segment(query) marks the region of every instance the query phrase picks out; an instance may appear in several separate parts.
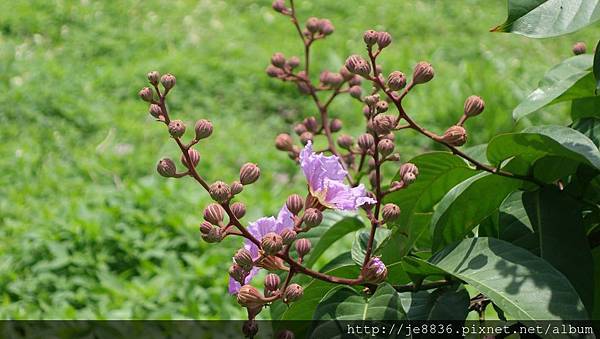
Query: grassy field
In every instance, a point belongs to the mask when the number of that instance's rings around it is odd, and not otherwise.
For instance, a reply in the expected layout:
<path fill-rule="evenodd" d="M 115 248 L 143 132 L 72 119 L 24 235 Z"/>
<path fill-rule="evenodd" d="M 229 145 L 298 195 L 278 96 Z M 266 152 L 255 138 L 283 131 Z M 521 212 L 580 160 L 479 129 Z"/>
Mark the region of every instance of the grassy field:
<path fill-rule="evenodd" d="M 203 319 L 240 318 L 245 314 L 226 293 L 228 262 L 240 239 L 230 239 L 213 247 L 201 242 L 197 228 L 208 197 L 188 180 L 166 180 L 155 173 L 155 163 L 161 156 L 179 157 L 165 130 L 148 118 L 146 105 L 137 98 L 137 92 L 144 84 L 147 70 L 175 73 L 178 82 L 169 102 L 174 115 L 192 124 L 195 119 L 209 118 L 215 123 L 215 135 L 201 147 L 200 172 L 211 180 L 233 180 L 244 161 L 258 162 L 264 172 L 261 180 L 242 194 L 250 209 L 246 221 L 276 212 L 288 194 L 303 189 L 296 166 L 272 147 L 274 135 L 289 130 L 288 121 L 316 113 L 307 98 L 298 96 L 292 87 L 267 78 L 264 71 L 271 54 L 277 50 L 289 55 L 301 53 L 299 42 L 289 22 L 271 10 L 270 1 L 230 0 L 29 1 L 1 1 L 0 7 L 0 318 L 57 319 L 199 318 Z M 409 73 L 416 61 L 429 60 L 436 68 L 436 80 L 419 88 L 408 99 L 408 109 L 418 121 L 438 132 L 457 120 L 465 97 L 477 93 L 487 101 L 486 113 L 466 124 L 471 133 L 468 146 L 484 143 L 494 134 L 523 127 L 528 121 L 514 127 L 510 117 L 512 109 L 535 86 L 547 68 L 569 56 L 571 43 L 581 40 L 594 45 L 591 29 L 558 39 L 530 40 L 518 36 L 488 33 L 489 28 L 504 21 L 505 1 L 474 0 L 372 1 L 298 1 L 300 17 L 313 15 L 330 18 L 336 27 L 334 35 L 315 45 L 314 65 L 336 71 L 349 54 L 363 51 L 361 32 L 370 28 L 390 31 L 395 40 L 382 57 L 385 72 L 398 69 Z M 332 106 L 332 115 L 346 118 L 351 132 L 361 129 L 360 105 L 344 97 Z M 404 159 L 432 147 L 428 141 L 408 133 L 398 141 Z M 563 106 L 549 109 L 536 118 L 548 122 L 568 121 Z"/>

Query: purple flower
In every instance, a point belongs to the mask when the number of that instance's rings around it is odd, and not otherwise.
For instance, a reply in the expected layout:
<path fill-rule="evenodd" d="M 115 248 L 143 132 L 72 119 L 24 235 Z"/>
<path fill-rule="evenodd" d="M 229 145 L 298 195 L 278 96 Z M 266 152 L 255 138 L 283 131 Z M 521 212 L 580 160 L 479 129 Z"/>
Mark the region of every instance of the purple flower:
<path fill-rule="evenodd" d="M 355 210 L 360 206 L 364 204 L 375 204 L 375 200 L 367 196 L 367 192 L 362 184 L 353 188 L 343 182 L 348 172 L 342 166 L 337 156 L 326 156 L 314 153 L 312 147 L 310 140 L 300 154 L 300 163 L 303 171 L 307 179 L 311 195 L 318 199 L 321 204 L 326 207 L 341 210 Z"/>
<path fill-rule="evenodd" d="M 254 236 L 259 242 L 268 232 L 274 232 L 279 234 L 286 228 L 294 228 L 293 214 L 286 208 L 285 204 L 280 211 L 277 218 L 272 217 L 263 217 L 250 224 L 247 228 L 248 232 Z M 260 255 L 259 247 L 247 238 L 244 243 L 244 248 L 248 250 L 254 260 L 258 259 Z M 241 287 L 240 283 L 230 277 L 229 284 L 229 293 L 234 294 L 238 292 Z M 253 277 L 258 273 L 259 269 L 258 267 L 253 267 L 247 277 L 244 284 L 248 284 Z"/>

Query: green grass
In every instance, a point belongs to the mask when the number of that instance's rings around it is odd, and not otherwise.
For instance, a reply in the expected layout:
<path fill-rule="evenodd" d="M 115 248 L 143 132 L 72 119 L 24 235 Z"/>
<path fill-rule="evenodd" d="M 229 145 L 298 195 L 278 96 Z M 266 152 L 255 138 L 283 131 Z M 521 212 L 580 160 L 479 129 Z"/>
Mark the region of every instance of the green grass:
<path fill-rule="evenodd" d="M 211 180 L 234 181 L 240 165 L 247 161 L 258 162 L 264 172 L 260 181 L 245 190 L 241 197 L 248 205 L 247 221 L 276 212 L 288 194 L 302 191 L 304 184 L 295 165 L 271 146 L 276 133 L 290 130 L 289 122 L 316 113 L 309 99 L 297 95 L 293 87 L 270 79 L 263 73 L 271 54 L 277 50 L 289 55 L 302 52 L 291 23 L 271 10 L 269 1 L 183 1 L 131 0 L 127 1 L 7 1 L 0 3 L 0 252 L 0 318 L 113 318 L 242 318 L 245 314 L 226 293 L 227 266 L 240 239 L 228 239 L 218 246 L 201 243 L 197 229 L 203 208 L 210 199 L 188 179 L 166 180 L 155 173 L 155 162 L 162 156 L 179 157 L 165 130 L 148 117 L 145 104 L 137 98 L 137 92 L 145 83 L 145 72 L 155 69 L 177 75 L 177 85 L 170 99 L 172 113 L 190 124 L 198 118 L 210 118 L 215 124 L 214 136 L 201 144 L 200 173 Z M 488 33 L 489 28 L 503 21 L 506 9 L 501 1 L 474 0 L 446 1 L 314 1 L 299 1 L 299 14 L 303 19 L 311 15 L 330 18 L 336 27 L 334 35 L 315 44 L 314 67 L 337 70 L 349 54 L 363 51 L 362 32 L 368 28 L 384 29 L 393 34 L 394 42 L 381 57 L 385 71 L 402 70 L 409 73 L 416 61 L 429 60 L 437 70 L 434 82 L 417 88 L 407 101 L 408 110 L 422 124 L 439 133 L 459 118 L 464 98 L 476 93 L 488 102 L 485 114 L 467 123 L 470 133 L 469 146 L 485 142 L 496 133 L 514 130 L 510 111 L 524 98 L 550 66 L 569 56 L 571 43 L 581 40 L 594 45 L 592 28 L 559 39 L 533 40 L 513 35 Z M 332 115 L 344 118 L 350 132 L 362 130 L 360 106 L 345 96 L 332 106 Z M 404 159 L 433 147 L 428 141 L 410 133 L 397 138 Z M 544 122 L 567 122 L 564 107 L 550 108 L 534 119 Z"/>

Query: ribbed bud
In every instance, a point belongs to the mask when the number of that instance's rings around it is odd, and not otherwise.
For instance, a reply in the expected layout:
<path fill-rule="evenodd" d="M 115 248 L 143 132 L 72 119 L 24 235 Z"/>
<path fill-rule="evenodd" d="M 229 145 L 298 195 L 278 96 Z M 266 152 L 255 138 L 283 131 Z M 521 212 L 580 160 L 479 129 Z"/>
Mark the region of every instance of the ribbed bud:
<path fill-rule="evenodd" d="M 161 176 L 166 177 L 173 177 L 176 173 L 176 167 L 174 163 L 171 159 L 167 158 L 163 158 L 158 162 L 157 167 L 157 171 Z"/>
<path fill-rule="evenodd" d="M 266 303 L 261 293 L 254 287 L 250 285 L 243 285 L 240 289 L 237 295 L 237 300 L 240 305 L 249 308 L 253 308 L 261 306 Z"/>
<path fill-rule="evenodd" d="M 329 19 L 320 19 L 319 22 L 319 32 L 324 35 L 326 36 L 331 34 L 334 32 L 335 28 Z"/>
<path fill-rule="evenodd" d="M 208 233 L 206 234 L 201 233 L 201 235 L 202 239 L 208 243 L 216 243 L 221 241 L 222 239 L 222 232 L 221 228 L 217 227 L 212 227 Z"/>
<path fill-rule="evenodd" d="M 434 76 L 434 72 L 433 68 L 430 63 L 424 62 L 419 62 L 415 67 L 413 73 L 413 80 L 412 80 L 415 85 L 418 84 L 422 84 L 427 82 L 431 80 Z"/>
<path fill-rule="evenodd" d="M 391 35 L 387 32 L 378 32 L 377 37 L 377 44 L 380 50 L 383 49 L 391 44 L 392 40 L 392 39 Z"/>
<path fill-rule="evenodd" d="M 363 35 L 363 39 L 365 43 L 367 46 L 371 46 L 377 43 L 378 33 L 377 31 L 371 30 L 367 30 Z"/>
<path fill-rule="evenodd" d="M 466 100 L 464 104 L 464 114 L 469 117 L 472 117 L 478 115 L 483 112 L 483 111 L 485 107 L 485 103 L 481 97 L 473 95 L 474 96 L 469 96 Z"/>
<path fill-rule="evenodd" d="M 379 135 L 385 135 L 395 128 L 396 124 L 396 118 L 391 115 L 382 114 L 378 114 L 373 120 L 373 128 L 375 132 Z"/>
<path fill-rule="evenodd" d="M 330 131 L 335 133 L 336 132 L 340 131 L 342 128 L 342 121 L 339 119 L 335 118 L 330 121 Z"/>
<path fill-rule="evenodd" d="M 382 210 L 382 217 L 384 222 L 386 222 L 393 221 L 398 219 L 401 213 L 401 212 L 400 208 L 396 205 L 392 203 L 385 204 Z"/>
<path fill-rule="evenodd" d="M 276 11 L 280 13 L 284 13 L 287 12 L 287 8 L 285 4 L 285 0 L 274 0 L 272 4 L 272 8 Z"/>
<path fill-rule="evenodd" d="M 283 303 L 287 303 L 295 301 L 299 299 L 303 296 L 303 289 L 300 285 L 293 283 L 288 286 L 285 290 L 283 296 Z"/>
<path fill-rule="evenodd" d="M 212 198 L 216 201 L 220 203 L 224 203 L 224 202 L 228 201 L 231 196 L 231 190 L 230 186 L 225 183 L 221 181 L 217 181 L 215 182 L 209 186 L 209 193 Z"/>
<path fill-rule="evenodd" d="M 576 55 L 585 54 L 587 50 L 587 47 L 585 43 L 581 42 L 578 42 L 573 45 L 572 50 L 573 54 Z"/>
<path fill-rule="evenodd" d="M 286 61 L 285 57 L 282 53 L 276 52 L 278 53 L 274 53 L 271 58 L 271 64 L 275 66 L 276 67 L 281 68 L 285 66 Z"/>
<path fill-rule="evenodd" d="M 236 202 L 231 205 L 231 210 L 236 218 L 239 219 L 243 218 L 244 217 L 246 213 L 246 209 L 245 204 L 244 204 L 240 202 Z"/>
<path fill-rule="evenodd" d="M 186 128 L 185 124 L 180 120 L 173 120 L 169 123 L 168 128 L 168 130 L 171 136 L 175 138 L 178 138 L 184 135 Z"/>
<path fill-rule="evenodd" d="M 204 219 L 214 225 L 218 225 L 223 221 L 224 215 L 224 211 L 222 207 L 218 204 L 214 203 L 210 203 L 205 209 L 203 215 L 204 215 Z"/>
<path fill-rule="evenodd" d="M 203 221 L 200 225 L 199 229 L 200 229 L 201 234 L 209 234 L 209 233 L 214 226 L 209 222 L 207 221 Z"/>
<path fill-rule="evenodd" d="M 388 110 L 389 106 L 387 102 L 383 100 L 378 101 L 375 106 L 377 112 L 380 113 L 386 112 Z"/>
<path fill-rule="evenodd" d="M 371 71 L 371 67 L 369 63 L 362 57 L 358 55 L 353 55 L 348 57 L 345 63 L 346 68 L 352 73 L 364 76 L 368 76 Z"/>
<path fill-rule="evenodd" d="M 298 239 L 295 243 L 295 247 L 298 254 L 300 258 L 304 257 L 307 253 L 308 254 L 311 248 L 311 244 L 310 240 L 306 238 Z"/>
<path fill-rule="evenodd" d="M 464 127 L 456 125 L 446 130 L 442 137 L 440 139 L 441 141 L 453 146 L 461 146 L 465 144 L 467 140 L 467 133 Z"/>
<path fill-rule="evenodd" d="M 292 69 L 296 68 L 300 63 L 300 59 L 296 56 L 292 56 L 287 60 L 286 65 Z"/>
<path fill-rule="evenodd" d="M 304 201 L 302 197 L 300 195 L 296 194 L 292 194 L 287 198 L 286 202 L 286 206 L 287 208 L 292 214 L 297 215 L 303 209 L 304 205 Z"/>
<path fill-rule="evenodd" d="M 193 167 L 197 166 L 200 160 L 200 155 L 198 151 L 192 148 L 188 149 L 188 154 L 190 158 Z M 187 160 L 183 153 L 180 158 L 181 161 L 183 165 L 189 168 Z"/>
<path fill-rule="evenodd" d="M 141 99 L 147 102 L 151 102 L 153 99 L 153 92 L 149 87 L 145 87 L 141 89 L 138 94 Z"/>
<path fill-rule="evenodd" d="M 338 137 L 337 142 L 340 147 L 346 149 L 350 149 L 354 143 L 354 141 L 352 137 L 348 135 L 344 134 L 343 134 Z"/>
<path fill-rule="evenodd" d="M 293 149 L 293 141 L 290 135 L 285 133 L 284 133 L 277 135 L 277 136 L 275 140 L 275 145 L 278 150 L 285 151 L 292 151 Z"/>
<path fill-rule="evenodd" d="M 373 106 L 380 101 L 380 97 L 378 94 L 375 94 L 367 96 L 363 100 L 365 104 L 369 106 Z"/>
<path fill-rule="evenodd" d="M 396 91 L 401 89 L 405 87 L 406 85 L 406 77 L 403 72 L 397 71 L 393 71 L 395 72 L 390 73 L 388 77 L 388 86 L 391 90 Z"/>
<path fill-rule="evenodd" d="M 200 140 L 208 137 L 212 134 L 213 130 L 213 126 L 211 122 L 205 119 L 199 119 L 195 124 L 195 136 L 196 140 Z"/>
<path fill-rule="evenodd" d="M 244 248 L 240 248 L 236 253 L 233 258 L 234 262 L 238 265 L 245 269 L 247 272 L 251 269 L 253 265 L 253 261 L 251 253 L 246 249 Z"/>
<path fill-rule="evenodd" d="M 300 140 L 303 145 L 306 145 L 308 142 L 313 140 L 314 135 L 310 132 L 305 132 L 300 135 Z"/>
<path fill-rule="evenodd" d="M 283 242 L 282 237 L 278 234 L 274 232 L 269 232 L 262 238 L 261 243 L 261 247 L 267 255 L 273 255 L 277 253 L 281 250 L 283 246 Z"/>
<path fill-rule="evenodd" d="M 353 98 L 360 99 L 362 94 L 362 88 L 358 85 L 354 85 L 356 86 L 351 86 L 348 91 L 348 92 Z"/>
<path fill-rule="evenodd" d="M 406 173 L 402 178 L 402 182 L 407 186 L 411 184 L 415 181 L 417 177 L 416 177 L 415 173 L 409 172 L 410 173 Z"/>
<path fill-rule="evenodd" d="M 294 131 L 299 137 L 302 133 L 307 132 L 307 128 L 306 127 L 303 123 L 299 123 L 294 126 Z"/>
<path fill-rule="evenodd" d="M 343 66 L 341 67 L 339 72 L 342 76 L 345 81 L 348 81 L 354 77 L 354 74 L 349 71 L 345 66 Z"/>
<path fill-rule="evenodd" d="M 164 75 L 163 75 L 160 80 L 161 83 L 166 90 L 169 90 L 175 86 L 176 82 L 176 78 L 172 74 L 168 73 Z"/>
<path fill-rule="evenodd" d="M 244 185 L 248 185 L 253 183 L 258 180 L 258 179 L 260 175 L 260 169 L 256 164 L 250 163 L 246 163 L 241 167 L 240 172 L 240 182 Z"/>
<path fill-rule="evenodd" d="M 388 139 L 383 139 L 378 142 L 377 149 L 385 158 L 393 152 L 395 147 L 394 142 Z"/>
<path fill-rule="evenodd" d="M 324 84 L 329 84 L 329 83 L 331 72 L 327 70 L 325 70 L 321 72 L 319 77 L 319 81 Z"/>
<path fill-rule="evenodd" d="M 274 291 L 278 289 L 280 282 L 280 278 L 277 274 L 271 273 L 270 273 L 266 275 L 264 282 L 265 289 L 269 291 Z"/>
<path fill-rule="evenodd" d="M 398 173 L 400 177 L 404 177 L 407 173 L 412 173 L 416 176 L 418 176 L 419 172 L 419 171 L 416 165 L 412 163 L 405 163 L 400 166 L 399 173 Z"/>
<path fill-rule="evenodd" d="M 234 263 L 229 267 L 228 272 L 230 276 L 230 277 L 241 284 L 244 284 L 245 281 L 244 281 L 248 273 L 248 270 L 236 263 Z"/>
<path fill-rule="evenodd" d="M 284 75 L 284 71 L 281 69 L 272 65 L 270 65 L 266 68 L 266 72 L 269 77 L 271 77 L 276 78 L 281 76 Z"/>
<path fill-rule="evenodd" d="M 323 216 L 321 211 L 315 208 L 309 208 L 305 210 L 303 217 L 303 218 L 305 225 L 309 227 L 314 227 L 320 225 L 323 219 Z"/>
<path fill-rule="evenodd" d="M 153 104 L 151 104 L 149 108 L 149 112 L 151 116 L 158 119 L 163 113 L 162 114 L 162 110 L 159 105 Z"/>
<path fill-rule="evenodd" d="M 149 82 L 154 85 L 157 85 L 160 79 L 160 73 L 157 71 L 152 71 L 146 74 Z"/>
<path fill-rule="evenodd" d="M 289 245 L 296 239 L 297 233 L 293 230 L 290 228 L 286 228 L 280 232 L 281 238 L 282 236 L 282 241 L 284 245 Z"/>
<path fill-rule="evenodd" d="M 308 131 L 313 133 L 317 132 L 319 128 L 318 123 L 315 117 L 312 116 L 307 118 L 303 122 Z"/>
<path fill-rule="evenodd" d="M 369 260 L 363 271 L 363 276 L 364 280 L 368 283 L 377 284 L 384 281 L 387 277 L 388 272 L 386 266 L 378 257 L 374 257 Z"/>
<path fill-rule="evenodd" d="M 371 149 L 374 145 L 374 136 L 368 133 L 365 133 L 360 136 L 359 137 L 357 142 L 359 147 L 360 147 L 363 152 L 366 152 Z"/>

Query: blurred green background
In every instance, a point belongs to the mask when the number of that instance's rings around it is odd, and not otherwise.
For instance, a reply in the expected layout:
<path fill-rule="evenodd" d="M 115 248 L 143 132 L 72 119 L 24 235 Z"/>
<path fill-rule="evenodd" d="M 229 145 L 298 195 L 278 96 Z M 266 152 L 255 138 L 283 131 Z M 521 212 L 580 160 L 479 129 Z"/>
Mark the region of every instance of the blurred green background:
<path fill-rule="evenodd" d="M 290 55 L 302 53 L 300 43 L 289 21 L 272 11 L 269 1 L 229 0 L 45 1 L 0 1 L 0 318 L 39 319 L 244 318 L 244 313 L 226 293 L 227 270 L 232 252 L 241 244 L 238 237 L 213 246 L 201 242 L 197 228 L 208 197 L 190 179 L 166 180 L 155 173 L 156 160 L 164 156 L 179 157 L 165 129 L 148 117 L 146 104 L 137 99 L 137 91 L 146 84 L 145 73 L 153 69 L 177 75 L 177 86 L 170 96 L 171 114 L 191 124 L 198 118 L 209 118 L 216 124 L 214 136 L 201 144 L 200 172 L 210 180 L 234 181 L 240 165 L 247 161 L 257 162 L 262 168 L 262 179 L 241 195 L 249 210 L 246 222 L 277 211 L 288 194 L 303 191 L 303 182 L 295 165 L 272 147 L 275 134 L 291 130 L 289 123 L 316 112 L 309 99 L 298 95 L 294 87 L 268 78 L 263 72 L 275 50 Z M 505 20 L 505 1 L 474 0 L 438 1 L 299 0 L 299 17 L 318 16 L 332 19 L 337 31 L 325 40 L 315 43 L 314 68 L 337 70 L 350 53 L 363 53 L 362 32 L 370 28 L 389 31 L 395 40 L 382 56 L 385 73 L 398 69 L 410 73 L 415 62 L 428 59 L 436 68 L 436 78 L 428 85 L 419 87 L 407 100 L 408 111 L 422 124 L 439 133 L 458 119 L 466 96 L 479 93 L 488 103 L 485 114 L 468 122 L 469 145 L 484 143 L 495 134 L 525 127 L 531 120 L 514 127 L 510 111 L 533 89 L 549 67 L 569 56 L 572 43 L 579 41 L 595 44 L 590 29 L 557 39 L 535 40 L 513 35 L 488 33 L 489 28 Z M 345 120 L 347 133 L 363 129 L 359 104 L 344 96 L 332 106 L 332 114 Z M 409 132 L 397 138 L 403 159 L 432 148 L 431 143 Z M 555 106 L 536 116 L 537 122 L 568 122 L 565 107 Z"/>

